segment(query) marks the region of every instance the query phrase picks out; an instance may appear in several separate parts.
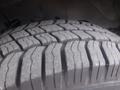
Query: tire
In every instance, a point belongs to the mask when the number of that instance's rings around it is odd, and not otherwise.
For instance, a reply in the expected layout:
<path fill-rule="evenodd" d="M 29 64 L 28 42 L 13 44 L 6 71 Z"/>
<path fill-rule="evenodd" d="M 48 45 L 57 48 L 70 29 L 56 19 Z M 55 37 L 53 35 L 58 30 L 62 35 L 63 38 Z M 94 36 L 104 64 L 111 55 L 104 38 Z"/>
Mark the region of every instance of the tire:
<path fill-rule="evenodd" d="M 94 88 L 95 86 L 99 87 L 100 86 L 107 85 L 108 82 L 111 85 L 119 81 L 120 77 L 120 46 L 119 41 L 120 43 L 120 37 L 104 28 L 87 22 L 75 20 L 44 20 L 44 21 L 32 23 L 25 25 L 12 29 L 0 36 L 0 88 L 3 90 L 78 90 L 90 87 Z"/>

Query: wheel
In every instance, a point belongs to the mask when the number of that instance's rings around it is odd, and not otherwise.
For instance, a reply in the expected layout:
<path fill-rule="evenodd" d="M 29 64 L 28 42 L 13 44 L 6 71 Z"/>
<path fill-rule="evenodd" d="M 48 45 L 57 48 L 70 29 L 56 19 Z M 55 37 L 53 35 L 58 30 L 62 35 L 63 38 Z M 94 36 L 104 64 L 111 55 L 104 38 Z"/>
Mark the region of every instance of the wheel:
<path fill-rule="evenodd" d="M 106 29 L 91 23 L 77 20 L 59 20 L 46 20 L 32 23 L 25 25 L 12 29 L 0 36 L 0 86 L 1 90 L 79 90 L 80 88 L 95 87 L 97 84 L 97 87 L 101 86 L 104 84 L 112 82 L 118 82 L 120 78 L 120 43 L 119 45 L 120 40 L 119 36 L 111 32 Z"/>

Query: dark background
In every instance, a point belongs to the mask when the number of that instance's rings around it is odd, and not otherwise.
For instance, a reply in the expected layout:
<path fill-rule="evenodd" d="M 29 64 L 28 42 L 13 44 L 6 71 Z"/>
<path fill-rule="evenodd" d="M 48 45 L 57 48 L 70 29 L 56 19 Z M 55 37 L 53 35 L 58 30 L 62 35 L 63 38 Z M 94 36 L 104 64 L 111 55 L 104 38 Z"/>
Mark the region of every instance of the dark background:
<path fill-rule="evenodd" d="M 120 17 L 120 11 L 119 13 L 120 7 L 120 0 L 1 0 L 0 7 L 0 31 L 6 30 L 9 28 L 26 23 L 32 22 L 38 20 L 47 19 L 62 18 L 69 19 L 73 19 L 86 20 L 99 25 L 106 28 L 117 28 L 119 27 Z M 17 25 L 15 24 L 16 22 L 17 24 Z M 14 24 L 11 24 L 12 23 Z"/>

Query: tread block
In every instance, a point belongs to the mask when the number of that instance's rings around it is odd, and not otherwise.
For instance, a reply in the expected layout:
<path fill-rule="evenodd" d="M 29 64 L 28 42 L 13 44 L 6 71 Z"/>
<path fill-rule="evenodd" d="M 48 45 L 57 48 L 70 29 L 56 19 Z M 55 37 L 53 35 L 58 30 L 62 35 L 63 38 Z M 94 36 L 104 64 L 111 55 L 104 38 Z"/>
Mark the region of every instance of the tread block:
<path fill-rule="evenodd" d="M 54 62 L 53 60 L 54 66 L 54 74 L 55 84 L 55 88 L 60 90 L 61 89 L 63 88 L 62 81 L 62 69 L 61 56 L 61 50 L 62 44 L 56 44 L 54 48 L 52 54 L 53 52 L 54 58 Z"/>
<path fill-rule="evenodd" d="M 12 39 L 9 35 L 5 35 L 7 36 L 2 36 L 4 37 L 0 38 L 0 45 L 4 44 L 10 41 L 12 41 Z"/>
<path fill-rule="evenodd" d="M 98 82 L 103 81 L 105 80 L 106 68 L 105 64 L 106 65 L 105 59 L 102 52 L 100 47 L 100 43 L 98 41 L 94 41 L 94 49 L 96 52 L 97 57 L 99 61 L 99 66 L 100 64 L 98 74 L 96 79 L 97 79 Z"/>
<path fill-rule="evenodd" d="M 76 30 L 77 28 L 70 24 L 58 24 L 62 27 L 66 29 L 64 30 Z"/>
<path fill-rule="evenodd" d="M 62 28 L 56 25 L 47 25 L 45 26 L 41 26 L 41 28 L 43 28 L 46 32 L 57 31 L 64 30 Z"/>
<path fill-rule="evenodd" d="M 4 90 L 5 88 L 6 76 L 8 68 L 7 65 L 8 65 L 10 60 L 11 60 L 14 55 L 14 53 L 13 53 L 11 54 L 10 54 L 5 58 L 0 67 L 0 87 Z"/>
<path fill-rule="evenodd" d="M 115 43 L 108 42 L 109 46 L 108 46 L 111 50 L 112 55 L 114 59 L 114 67 L 111 77 L 112 75 L 112 79 L 115 80 L 116 78 L 117 71 L 119 67 L 119 61 L 120 63 L 118 56 L 117 57 L 116 47 Z"/>
<path fill-rule="evenodd" d="M 40 42 L 32 36 L 28 36 L 30 37 L 26 37 L 24 38 L 18 39 L 18 43 L 21 45 L 23 49 L 26 49 L 32 46 L 36 45 L 40 45 Z"/>
<path fill-rule="evenodd" d="M 22 30 L 28 25 L 21 25 L 23 26 L 19 26 L 12 31 L 11 33 L 17 32 Z"/>
<path fill-rule="evenodd" d="M 106 35 L 103 33 L 91 31 L 86 31 L 87 33 L 91 35 L 97 40 L 109 40 L 108 36 L 107 38 Z"/>
<path fill-rule="evenodd" d="M 118 42 L 120 41 L 120 37 L 116 36 L 118 35 L 113 35 L 106 33 L 105 32 L 106 37 L 108 37 L 111 41 L 115 42 L 113 41 Z"/>
<path fill-rule="evenodd" d="M 28 29 L 27 30 L 28 32 L 33 35 L 37 34 L 42 33 L 45 31 L 38 27 L 34 27 L 36 28 Z"/>
<path fill-rule="evenodd" d="M 108 30 L 105 29 L 97 25 L 94 24 L 91 26 L 88 27 L 91 28 L 95 30 L 96 31 L 100 32 L 104 32 L 104 33 L 108 31 Z"/>
<path fill-rule="evenodd" d="M 79 30 L 92 31 L 94 30 L 92 29 L 87 26 L 83 24 L 73 24 L 73 26 L 78 28 Z"/>
<path fill-rule="evenodd" d="M 52 35 L 53 35 L 59 39 L 61 41 L 65 41 L 66 40 L 66 36 L 63 34 L 62 33 L 62 32 L 53 32 Z M 63 33 L 64 33 L 65 32 L 63 32 Z"/>
<path fill-rule="evenodd" d="M 80 24 L 78 20 L 68 20 L 67 23 L 74 24 Z"/>
<path fill-rule="evenodd" d="M 118 34 L 117 36 L 117 34 L 110 31 L 106 30 L 106 34 L 108 34 L 117 38 L 120 38 Z"/>
<path fill-rule="evenodd" d="M 96 83 L 98 80 L 99 82 L 104 80 L 105 78 L 105 69 L 106 71 L 105 64 L 105 60 L 103 56 L 99 46 L 99 42 L 95 41 L 89 41 L 88 44 L 88 48 L 91 60 L 92 64 L 91 77 L 91 81 L 92 83 Z"/>
<path fill-rule="evenodd" d="M 40 47 L 42 46 L 38 47 L 37 47 L 32 55 L 33 56 L 30 56 L 32 60 L 31 71 L 31 77 L 33 88 L 35 90 L 42 90 L 43 89 L 42 76 L 42 55 L 44 48 L 45 47 Z"/>
<path fill-rule="evenodd" d="M 12 33 L 12 36 L 15 38 L 13 39 L 17 39 L 28 36 L 30 35 L 25 31 L 23 30 L 18 32 Z"/>
<path fill-rule="evenodd" d="M 78 39 L 78 37 L 74 34 L 69 31 L 61 31 L 57 32 L 53 32 L 52 34 L 58 38 L 61 42 L 69 40 Z"/>
<path fill-rule="evenodd" d="M 78 47 L 79 43 L 79 41 L 75 41 L 73 44 L 72 48 L 73 56 L 75 64 L 75 77 L 74 75 L 75 79 L 75 84 L 80 84 L 81 80 L 82 68 L 82 63 L 80 53 L 78 49 L 79 45 Z"/>
<path fill-rule="evenodd" d="M 87 54 L 86 47 L 85 49 L 86 43 L 85 41 L 80 41 L 78 48 L 78 49 L 80 53 L 81 58 L 80 59 L 82 63 L 82 73 L 81 84 L 84 84 L 82 85 L 86 84 L 85 85 L 88 84 L 90 73 L 89 75 L 90 64 Z"/>
<path fill-rule="evenodd" d="M 111 49 L 111 45 L 110 42 L 108 42 L 106 41 L 102 43 L 102 48 L 106 58 L 106 65 L 107 69 L 106 78 L 104 79 L 109 80 L 113 79 L 112 78 L 112 77 L 114 70 L 115 62 L 117 61 L 114 60 L 114 56 L 111 54 L 113 54 Z"/>
<path fill-rule="evenodd" d="M 92 24 L 88 22 L 84 21 L 81 22 L 80 20 L 81 25 L 91 26 Z"/>
<path fill-rule="evenodd" d="M 55 46 L 55 44 L 53 43 L 51 44 L 50 44 L 47 48 L 45 52 L 45 89 L 47 90 L 51 89 L 49 90 L 54 90 L 55 87 L 54 82 L 54 58 L 53 53 L 52 53 Z"/>
<path fill-rule="evenodd" d="M 67 87 L 73 86 L 74 82 L 74 77 L 75 65 L 74 67 L 75 64 L 72 51 L 72 48 L 71 48 L 73 44 L 73 42 L 68 42 L 65 47 L 65 51 L 66 59 L 67 67 L 66 78 L 67 82 L 66 80 L 67 84 Z"/>
<path fill-rule="evenodd" d="M 36 38 L 40 40 L 44 46 L 45 45 L 53 42 L 57 42 L 56 38 L 55 38 L 48 33 L 43 33 L 45 34 L 36 35 Z"/>
<path fill-rule="evenodd" d="M 40 26 L 46 25 L 50 25 L 54 23 L 54 21 L 52 20 L 43 20 L 45 21 L 41 21 L 39 25 Z"/>
<path fill-rule="evenodd" d="M 9 62 L 8 66 L 9 68 L 8 73 L 7 71 L 6 82 L 6 86 L 8 90 L 17 90 L 16 81 L 16 79 L 17 73 L 16 73 L 18 68 L 18 64 L 21 56 L 22 56 L 23 53 L 21 52 L 16 52 L 18 53 L 14 53 L 14 55 Z"/>
<path fill-rule="evenodd" d="M 2 53 L 4 56 L 14 51 L 20 50 L 20 49 L 17 43 L 13 41 L 11 42 L 10 42 L 0 46 L 1 52 L 2 50 Z"/>
<path fill-rule="evenodd" d="M 92 64 L 91 68 L 92 66 L 91 70 L 92 68 L 90 78 L 90 82 L 95 83 L 96 81 L 98 71 L 99 67 L 99 62 L 98 58 L 96 54 L 96 50 L 95 52 L 94 48 L 95 50 L 94 45 L 94 41 L 89 41 L 87 46 L 89 54 L 91 59 Z"/>
<path fill-rule="evenodd" d="M 119 60 L 120 60 L 120 44 L 117 44 L 116 48 L 115 46 L 115 50 Z M 120 66 L 117 73 L 117 78 L 120 79 Z"/>
<path fill-rule="evenodd" d="M 28 29 L 33 28 L 39 24 L 38 22 L 32 22 L 34 23 L 30 23 L 25 29 Z"/>
<path fill-rule="evenodd" d="M 61 20 L 56 20 L 55 24 L 65 24 L 67 22 L 63 19 L 59 19 Z"/>
<path fill-rule="evenodd" d="M 77 35 L 83 40 L 88 39 L 92 39 L 92 37 L 88 34 L 83 31 L 75 30 L 73 31 L 72 32 Z"/>
<path fill-rule="evenodd" d="M 32 47 L 34 48 L 29 49 L 24 55 L 22 63 L 21 74 L 20 83 L 21 81 L 21 87 L 20 85 L 21 90 L 32 90 L 31 81 L 32 83 L 30 75 L 31 73 L 31 68 L 33 60 L 33 58 L 32 57 L 36 49 L 36 47 Z"/>
<path fill-rule="evenodd" d="M 120 55 L 119 52 L 116 47 L 116 44 L 112 42 L 107 42 L 111 45 L 110 46 L 109 48 L 111 49 L 112 56 L 113 54 L 114 62 L 115 64 L 114 69 L 112 73 L 112 79 L 116 79 L 117 71 L 119 69 L 120 57 L 117 55 Z"/>

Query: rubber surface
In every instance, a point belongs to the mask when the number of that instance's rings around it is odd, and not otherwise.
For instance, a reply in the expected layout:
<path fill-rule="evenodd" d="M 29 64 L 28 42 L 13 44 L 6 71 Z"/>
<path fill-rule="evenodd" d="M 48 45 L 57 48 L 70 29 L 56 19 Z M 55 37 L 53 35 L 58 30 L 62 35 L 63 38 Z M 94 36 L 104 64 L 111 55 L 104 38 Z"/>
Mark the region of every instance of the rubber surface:
<path fill-rule="evenodd" d="M 120 41 L 120 37 L 113 33 L 103 28 L 96 25 L 81 21 L 73 20 L 48 20 L 44 21 L 32 23 L 15 28 L 6 33 L 0 37 L 0 87 L 3 90 L 65 90 L 75 88 L 77 85 L 81 87 L 85 87 L 96 84 L 108 82 L 113 81 L 119 81 L 120 77 Z"/>

